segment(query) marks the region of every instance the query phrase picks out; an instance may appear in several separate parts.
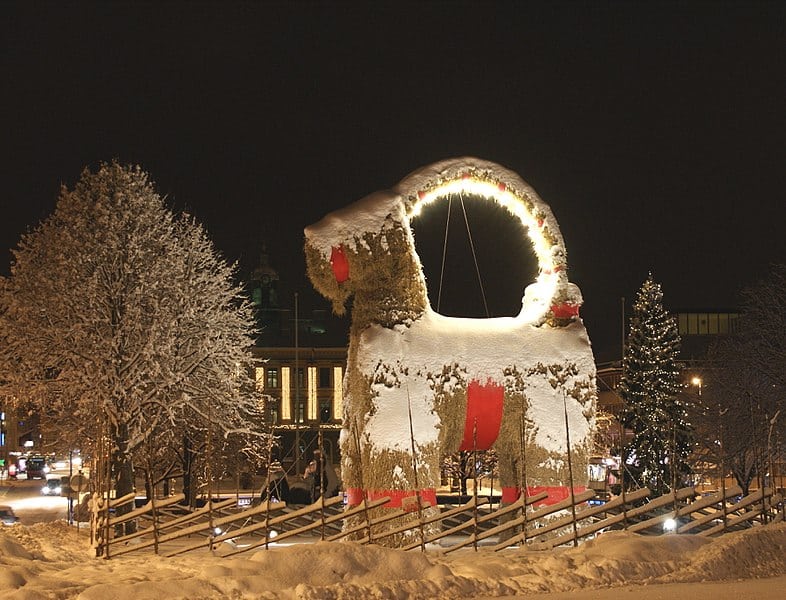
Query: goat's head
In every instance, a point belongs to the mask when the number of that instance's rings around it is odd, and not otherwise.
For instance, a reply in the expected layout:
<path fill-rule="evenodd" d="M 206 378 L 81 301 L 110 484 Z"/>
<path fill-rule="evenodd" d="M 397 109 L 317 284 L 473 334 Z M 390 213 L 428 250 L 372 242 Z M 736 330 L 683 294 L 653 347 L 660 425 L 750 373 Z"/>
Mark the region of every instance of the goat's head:
<path fill-rule="evenodd" d="M 425 286 L 419 261 L 414 251 L 414 243 L 402 199 L 396 192 L 385 191 L 375 193 L 344 208 L 330 213 L 317 223 L 305 228 L 305 250 L 308 275 L 316 289 L 333 303 L 334 313 L 343 315 L 345 302 L 354 293 L 365 292 L 390 300 L 415 283 L 417 288 L 422 288 L 422 302 L 416 302 L 420 309 L 425 308 Z"/>
<path fill-rule="evenodd" d="M 347 207 L 331 213 L 317 223 L 306 228 L 306 256 L 309 277 L 317 290 L 332 302 L 335 313 L 343 314 L 345 301 L 353 293 L 363 293 L 378 303 L 403 306 L 411 315 L 426 308 L 428 301 L 421 265 L 415 250 L 409 219 L 431 202 L 455 194 L 468 194 L 492 199 L 504 207 L 526 227 L 540 267 L 537 281 L 528 288 L 523 301 L 522 317 L 536 324 L 564 325 L 578 318 L 578 309 L 582 301 L 579 289 L 568 281 L 566 270 L 567 261 L 565 247 L 557 222 L 550 209 L 518 175 L 494 163 L 474 158 L 457 158 L 436 163 L 409 174 L 392 190 L 375 193 Z"/>

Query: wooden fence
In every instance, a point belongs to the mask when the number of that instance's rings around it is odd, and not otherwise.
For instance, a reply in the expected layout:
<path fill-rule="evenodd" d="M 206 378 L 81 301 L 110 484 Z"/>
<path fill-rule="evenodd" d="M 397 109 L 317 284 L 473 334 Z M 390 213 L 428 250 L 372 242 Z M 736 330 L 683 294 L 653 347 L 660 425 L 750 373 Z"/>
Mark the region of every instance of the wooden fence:
<path fill-rule="evenodd" d="M 390 501 L 387 497 L 346 509 L 340 497 L 319 500 L 312 505 L 297 507 L 267 501 L 251 507 L 239 507 L 237 499 L 210 500 L 201 508 L 190 512 L 182 505 L 183 495 L 153 500 L 120 516 L 114 516 L 118 507 L 136 501 L 133 495 L 111 500 L 94 495 L 92 502 L 91 536 L 98 556 L 109 558 L 149 549 L 158 554 L 172 556 L 205 548 L 221 556 L 230 556 L 289 540 L 311 541 L 352 539 L 361 543 L 385 543 L 386 538 L 406 532 L 413 541 L 405 549 L 424 549 L 436 545 L 445 552 L 482 544 L 497 551 L 516 546 L 544 549 L 578 542 L 608 530 L 619 529 L 650 535 L 672 532 L 708 536 L 784 520 L 786 510 L 782 497 L 769 489 L 758 490 L 742 498 L 738 486 L 721 493 L 699 497 L 692 488 L 684 488 L 663 496 L 651 498 L 649 489 L 636 490 L 599 505 L 590 504 L 595 494 L 588 490 L 553 505 L 534 507 L 546 494 L 518 499 L 514 504 L 493 507 L 488 498 L 476 497 L 456 506 L 442 505 L 438 514 L 421 516 L 399 509 L 376 510 Z M 134 522 L 136 531 L 121 534 L 125 524 Z M 437 534 L 425 534 L 436 525 L 439 530 Z M 344 522 L 349 516 L 353 518 L 351 527 Z M 409 517 L 403 525 L 401 517 Z"/>

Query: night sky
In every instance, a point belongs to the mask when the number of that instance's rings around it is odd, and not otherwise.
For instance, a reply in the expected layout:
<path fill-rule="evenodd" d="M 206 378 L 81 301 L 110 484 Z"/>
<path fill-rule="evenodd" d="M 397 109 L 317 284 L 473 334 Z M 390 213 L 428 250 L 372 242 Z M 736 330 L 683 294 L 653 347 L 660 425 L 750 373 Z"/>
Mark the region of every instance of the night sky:
<path fill-rule="evenodd" d="M 771 262 L 786 262 L 786 2 L 731 2 L 296 3 L 64 3 L 4 2 L 0 18 L 2 219 L 0 223 L 0 274 L 7 275 L 20 234 L 51 213 L 62 183 L 72 188 L 83 168 L 114 159 L 142 165 L 175 210 L 188 210 L 205 224 L 219 250 L 247 274 L 265 243 L 286 295 L 297 290 L 305 306 L 328 308 L 310 292 L 302 256 L 302 229 L 329 211 L 396 183 L 414 169 L 444 158 L 473 154 L 518 172 L 554 210 L 567 245 L 570 278 L 584 293 L 583 315 L 599 361 L 619 358 L 622 296 L 630 302 L 650 270 L 662 285 L 667 309 L 734 309 L 740 289 L 764 277 Z M 505 217 L 483 208 L 469 215 L 491 315 L 515 314 L 534 267 L 530 252 Z M 451 228 L 452 281 L 443 286 L 442 312 L 479 317 L 484 313 L 471 258 L 461 247 L 462 217 L 456 213 Z M 426 263 L 434 306 L 439 263 L 425 254 L 442 251 L 444 215 L 433 214 L 416 224 L 418 247 Z"/>

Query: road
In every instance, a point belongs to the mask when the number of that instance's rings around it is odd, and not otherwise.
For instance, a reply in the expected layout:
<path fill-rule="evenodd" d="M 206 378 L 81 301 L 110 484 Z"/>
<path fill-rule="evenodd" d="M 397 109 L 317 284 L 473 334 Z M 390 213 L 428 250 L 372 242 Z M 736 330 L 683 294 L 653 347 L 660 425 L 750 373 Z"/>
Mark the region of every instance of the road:
<path fill-rule="evenodd" d="M 28 480 L 23 478 L 18 480 L 0 480 L 0 505 L 8 505 L 12 507 L 15 514 L 19 517 L 22 524 L 29 525 L 42 522 L 47 522 L 68 518 L 68 501 L 66 497 L 42 495 L 41 490 L 46 481 L 40 479 Z"/>

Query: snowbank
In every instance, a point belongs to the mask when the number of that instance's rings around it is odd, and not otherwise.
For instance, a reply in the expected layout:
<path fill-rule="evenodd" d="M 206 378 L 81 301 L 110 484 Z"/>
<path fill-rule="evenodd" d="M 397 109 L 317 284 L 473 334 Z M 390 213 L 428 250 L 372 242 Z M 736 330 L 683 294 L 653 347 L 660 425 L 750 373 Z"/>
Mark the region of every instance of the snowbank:
<path fill-rule="evenodd" d="M 78 535 L 62 521 L 32 526 L 7 527 L 0 531 L 0 597 L 9 600 L 50 598 L 100 600 L 216 599 L 220 598 L 301 600 L 388 599 L 452 599 L 506 597 L 528 594 L 565 594 L 564 598 L 603 598 L 631 597 L 630 590 L 668 589 L 668 595 L 644 595 L 648 598 L 683 598 L 678 582 L 692 590 L 710 587 L 715 600 L 725 597 L 714 582 L 735 582 L 728 588 L 762 600 L 782 598 L 786 579 L 786 524 L 755 528 L 710 540 L 688 535 L 645 537 L 624 532 L 607 533 L 576 548 L 544 552 L 514 550 L 494 553 L 486 549 L 460 551 L 446 556 L 434 548 L 424 554 L 347 542 L 331 543 L 320 542 L 274 547 L 231 558 L 214 557 L 202 552 L 169 559 L 142 552 L 109 560 L 95 558 L 86 542 L 84 530 Z"/>

